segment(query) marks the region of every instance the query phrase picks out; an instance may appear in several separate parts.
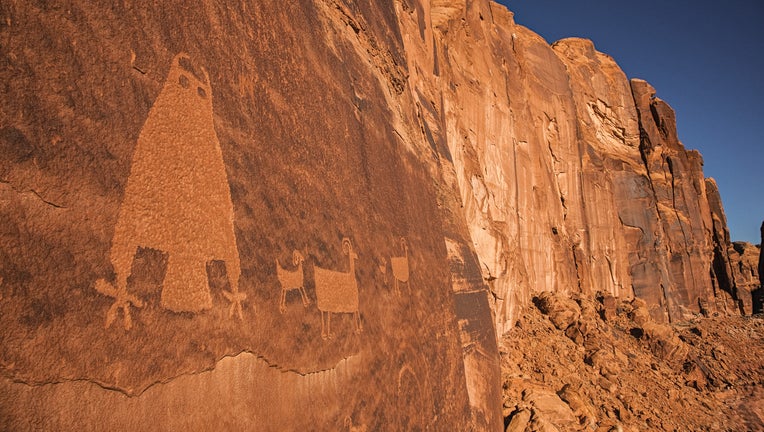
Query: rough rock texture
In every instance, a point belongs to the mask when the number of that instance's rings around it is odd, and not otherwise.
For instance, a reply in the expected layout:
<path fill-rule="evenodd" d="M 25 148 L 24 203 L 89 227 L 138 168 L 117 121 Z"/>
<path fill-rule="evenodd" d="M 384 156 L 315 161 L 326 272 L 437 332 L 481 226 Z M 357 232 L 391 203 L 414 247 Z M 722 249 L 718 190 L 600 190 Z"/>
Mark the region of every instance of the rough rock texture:
<path fill-rule="evenodd" d="M 631 81 L 633 94 L 640 120 L 640 147 L 654 194 L 661 228 L 664 234 L 662 241 L 656 243 L 655 247 L 666 259 L 669 272 L 669 286 L 662 285 L 666 311 L 669 319 L 680 319 L 699 309 L 705 309 L 713 299 L 710 272 L 712 253 L 710 242 L 711 218 L 702 170 L 702 158 L 697 151 L 686 151 L 677 138 L 674 112 L 666 103 L 655 96 L 655 90 L 646 82 L 636 79 Z"/>
<path fill-rule="evenodd" d="M 706 185 L 713 223 L 713 238 L 714 255 L 711 278 L 717 298 L 717 309 L 732 313 L 750 314 L 762 311 L 760 273 L 761 245 L 752 245 L 746 242 L 731 242 L 725 215 L 716 183 L 712 178 L 707 178 Z"/>
<path fill-rule="evenodd" d="M 468 2 L 459 9 L 448 9 L 458 19 L 440 20 L 433 30 L 428 27 L 427 9 L 411 7 L 401 19 L 410 75 L 409 82 L 416 97 L 421 127 L 433 149 L 451 156 L 439 162 L 454 169 L 455 178 L 448 179 L 460 193 L 464 213 L 484 277 L 494 294 L 497 331 L 501 333 L 512 327 L 516 313 L 537 291 L 603 293 L 619 296 L 644 298 L 653 317 L 661 322 L 678 321 L 699 313 L 725 312 L 716 306 L 735 285 L 714 290 L 715 278 L 709 276 L 714 258 L 728 265 L 727 242 L 716 252 L 712 238 L 714 227 L 698 152 L 686 151 L 677 138 L 673 110 L 655 96 L 655 90 L 642 80 L 628 81 L 611 57 L 596 51 L 590 41 L 568 38 L 550 46 L 535 33 L 515 23 L 511 12 L 493 3 Z"/>
<path fill-rule="evenodd" d="M 544 303 L 575 303 L 581 312 L 576 326 L 582 331 L 574 338 L 556 324 L 554 312 L 547 314 L 532 305 L 522 312 L 517 326 L 506 334 L 499 346 L 502 352 L 503 396 L 505 423 L 510 431 L 582 431 L 705 430 L 712 431 L 761 430 L 764 425 L 764 390 L 764 368 L 761 359 L 764 354 L 764 321 L 759 317 L 701 317 L 674 327 L 655 322 L 641 300 L 609 302 L 612 297 L 600 297 L 599 301 L 586 297 L 577 297 L 575 301 L 558 294 L 545 294 Z"/>
<path fill-rule="evenodd" d="M 416 125 L 417 112 L 406 87 L 407 66 L 394 2 L 134 2 L 126 3 L 73 1 L 68 3 L 4 2 L 0 10 L 0 100 L 0 275 L 3 279 L 0 306 L 0 430 L 136 429 L 145 430 L 313 429 L 496 430 L 501 426 L 498 352 L 488 296 L 454 192 L 439 189 L 444 173 Z M 461 266 L 449 265 L 447 244 L 463 249 Z M 280 280 L 277 265 L 294 275 Z M 292 285 L 302 273 L 303 287 Z M 296 249 L 305 262 L 292 260 Z"/>
<path fill-rule="evenodd" d="M 713 224 L 712 239 L 714 250 L 714 257 L 712 267 L 712 280 L 716 294 L 722 294 L 717 296 L 717 308 L 728 313 L 740 310 L 740 295 L 736 287 L 732 268 L 733 264 L 730 256 L 731 242 L 727 222 L 717 184 L 713 178 L 707 178 L 706 187 Z"/>
<path fill-rule="evenodd" d="M 671 359 L 683 353 L 663 325 L 704 313 L 745 311 L 720 197 L 703 177 L 701 157 L 678 142 L 673 112 L 644 80 L 629 81 L 613 60 L 584 39 L 566 39 L 551 45 L 514 21 L 511 11 L 486 0 L 305 0 L 297 2 L 72 2 L 7 2 L 0 6 L 0 349 L 0 425 L 5 429 L 73 429 L 82 423 L 110 429 L 225 429 L 257 424 L 259 430 L 312 429 L 501 430 L 498 336 L 513 328 L 522 309 L 540 292 L 641 299 L 634 318 L 652 324 L 642 329 L 654 349 Z M 525 396 L 529 405 L 556 414 L 516 417 L 536 428 L 551 428 L 547 416 L 565 423 L 573 416 L 560 408 L 563 399 L 576 414 L 590 411 L 573 388 L 557 398 L 538 391 Z M 549 311 L 561 311 L 560 327 L 571 340 L 582 342 L 591 329 L 573 305 L 548 300 Z M 592 352 L 588 359 L 608 375 L 609 354 Z"/>
<path fill-rule="evenodd" d="M 759 269 L 760 249 L 760 245 L 753 245 L 747 242 L 733 242 L 729 252 L 735 284 L 741 301 L 741 313 L 749 315 L 755 312 L 761 312 L 761 306 L 759 303 L 754 307 L 752 295 L 760 286 Z"/>

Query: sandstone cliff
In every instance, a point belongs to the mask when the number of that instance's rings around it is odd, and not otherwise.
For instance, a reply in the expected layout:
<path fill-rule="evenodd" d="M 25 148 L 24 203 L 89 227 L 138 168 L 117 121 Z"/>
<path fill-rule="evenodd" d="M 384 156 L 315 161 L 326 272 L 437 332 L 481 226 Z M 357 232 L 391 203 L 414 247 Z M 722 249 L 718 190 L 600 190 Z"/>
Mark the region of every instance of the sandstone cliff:
<path fill-rule="evenodd" d="M 323 428 L 354 430 L 499 430 L 502 425 L 497 337 L 513 327 L 519 310 L 539 291 L 642 298 L 655 321 L 680 321 L 700 312 L 740 313 L 727 306 L 740 300 L 720 198 L 709 192 L 699 153 L 685 150 L 676 135 L 673 112 L 644 80 L 628 80 L 613 60 L 585 40 L 567 39 L 551 45 L 514 21 L 511 11 L 490 1 L 408 0 L 384 1 L 308 0 L 297 2 L 132 2 L 127 5 L 76 0 L 66 3 L 9 2 L 0 8 L 1 107 L 0 125 L 0 427 L 8 429 L 73 429 L 84 420 L 95 428 L 173 429 L 246 427 L 256 423 L 259 430 Z"/>
<path fill-rule="evenodd" d="M 714 230 L 726 230 L 726 221 L 715 229 L 699 153 L 686 150 L 677 137 L 673 111 L 646 82 L 636 79 L 629 81 L 610 56 L 597 52 L 590 41 L 569 38 L 549 46 L 542 38 L 514 22 L 511 12 L 493 3 L 473 2 L 449 9 L 448 20 L 440 15 L 432 30 L 421 25 L 432 19 L 419 9 L 410 8 L 408 25 L 402 17 L 403 38 L 409 60 L 410 84 L 417 99 L 423 129 L 435 148 L 447 147 L 449 158 L 443 163 L 454 171 L 454 187 L 460 191 L 463 209 L 484 276 L 494 296 L 497 331 L 502 332 L 513 326 L 516 309 L 527 302 L 532 293 L 543 291 L 594 293 L 603 292 L 618 296 L 636 296 L 645 299 L 655 320 L 664 321 L 684 320 L 695 313 L 719 311 L 717 303 L 735 289 L 733 285 L 719 286 L 710 275 L 713 259 L 729 264 L 727 239 L 714 252 Z"/>
<path fill-rule="evenodd" d="M 713 232 L 712 239 L 714 247 L 714 255 L 711 278 L 715 291 L 722 295 L 717 297 L 717 308 L 729 314 L 738 314 L 748 315 L 761 312 L 761 285 L 760 281 L 761 265 L 760 245 L 752 245 L 746 242 L 731 242 L 724 211 L 716 182 L 711 178 L 707 178 L 706 185 L 713 223 Z"/>

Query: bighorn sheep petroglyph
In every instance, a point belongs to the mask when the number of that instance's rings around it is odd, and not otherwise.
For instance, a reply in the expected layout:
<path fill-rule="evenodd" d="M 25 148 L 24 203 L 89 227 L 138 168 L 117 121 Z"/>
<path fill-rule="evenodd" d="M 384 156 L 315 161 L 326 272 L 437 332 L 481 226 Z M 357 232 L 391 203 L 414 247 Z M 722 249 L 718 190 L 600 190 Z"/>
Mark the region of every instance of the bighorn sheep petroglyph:
<path fill-rule="evenodd" d="M 314 266 L 314 275 L 316 295 L 316 304 L 321 313 L 322 335 L 323 339 L 331 338 L 330 322 L 332 313 L 353 313 L 357 333 L 361 333 L 362 329 L 359 311 L 358 285 L 355 274 L 355 260 L 359 257 L 353 250 L 351 243 L 348 238 L 343 238 L 342 243 L 343 253 L 349 257 L 349 273 L 329 270 Z"/>
<path fill-rule="evenodd" d="M 299 290 L 302 300 L 303 306 L 307 307 L 310 303 L 304 288 L 304 277 L 303 266 L 304 258 L 298 250 L 293 250 L 293 264 L 298 267 L 292 272 L 281 267 L 280 263 L 276 260 L 277 277 L 282 287 L 279 305 L 279 311 L 283 314 L 286 310 L 286 296 L 287 292 L 295 289 Z"/>
<path fill-rule="evenodd" d="M 408 248 L 405 238 L 401 237 L 401 245 L 404 251 L 404 256 L 400 257 L 391 257 L 390 260 L 394 282 L 394 289 L 396 294 L 400 296 L 400 290 L 399 283 L 409 283 L 409 271 Z"/>

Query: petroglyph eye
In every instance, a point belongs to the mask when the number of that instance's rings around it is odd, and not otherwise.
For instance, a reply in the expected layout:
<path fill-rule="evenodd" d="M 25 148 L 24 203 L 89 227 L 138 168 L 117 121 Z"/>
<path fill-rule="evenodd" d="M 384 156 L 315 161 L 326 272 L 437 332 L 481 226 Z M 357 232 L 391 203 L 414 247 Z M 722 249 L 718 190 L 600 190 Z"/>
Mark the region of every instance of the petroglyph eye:
<path fill-rule="evenodd" d="M 207 97 L 207 93 L 206 92 L 202 87 L 198 87 L 197 90 L 198 95 L 202 98 L 206 98 Z"/>
<path fill-rule="evenodd" d="M 190 84 L 188 77 L 184 75 L 180 75 L 178 81 L 180 85 L 184 88 L 189 88 Z"/>

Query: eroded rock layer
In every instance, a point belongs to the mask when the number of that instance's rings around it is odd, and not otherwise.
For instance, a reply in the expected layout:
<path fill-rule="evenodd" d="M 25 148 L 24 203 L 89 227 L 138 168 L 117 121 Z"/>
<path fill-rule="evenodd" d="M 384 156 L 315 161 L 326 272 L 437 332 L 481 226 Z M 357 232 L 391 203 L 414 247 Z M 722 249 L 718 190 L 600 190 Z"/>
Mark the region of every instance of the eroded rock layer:
<path fill-rule="evenodd" d="M 0 429 L 74 429 L 84 421 L 98 428 L 151 430 L 256 428 L 260 430 L 332 429 L 361 430 L 500 430 L 502 423 L 497 335 L 513 327 L 519 310 L 541 291 L 642 298 L 647 312 L 658 322 L 681 320 L 700 312 L 732 313 L 741 301 L 721 201 L 702 174 L 702 159 L 678 142 L 673 112 L 644 80 L 629 81 L 614 61 L 585 40 L 567 39 L 551 45 L 514 21 L 511 11 L 486 0 L 467 2 L 443 0 L 253 2 L 73 2 L 8 2 L 0 8 L 0 294 Z"/>
<path fill-rule="evenodd" d="M 612 58 L 596 51 L 590 40 L 566 39 L 550 45 L 539 36 L 514 22 L 513 15 L 501 6 L 486 2 L 455 3 L 451 9 L 440 9 L 432 29 L 423 24 L 435 20 L 426 7 L 411 7 L 401 20 L 410 73 L 409 82 L 417 102 L 421 127 L 434 149 L 447 148 L 449 157 L 441 163 L 454 169 L 453 186 L 458 189 L 483 276 L 494 295 L 496 325 L 500 333 L 512 327 L 517 308 L 526 303 L 533 293 L 544 291 L 593 293 L 600 292 L 623 297 L 638 296 L 646 301 L 652 317 L 663 322 L 683 320 L 697 313 L 726 312 L 725 298 L 736 295 L 736 283 L 719 284 L 711 264 L 731 266 L 724 218 L 713 218 L 699 153 L 686 150 L 677 138 L 674 111 L 641 79 L 628 80 Z"/>

